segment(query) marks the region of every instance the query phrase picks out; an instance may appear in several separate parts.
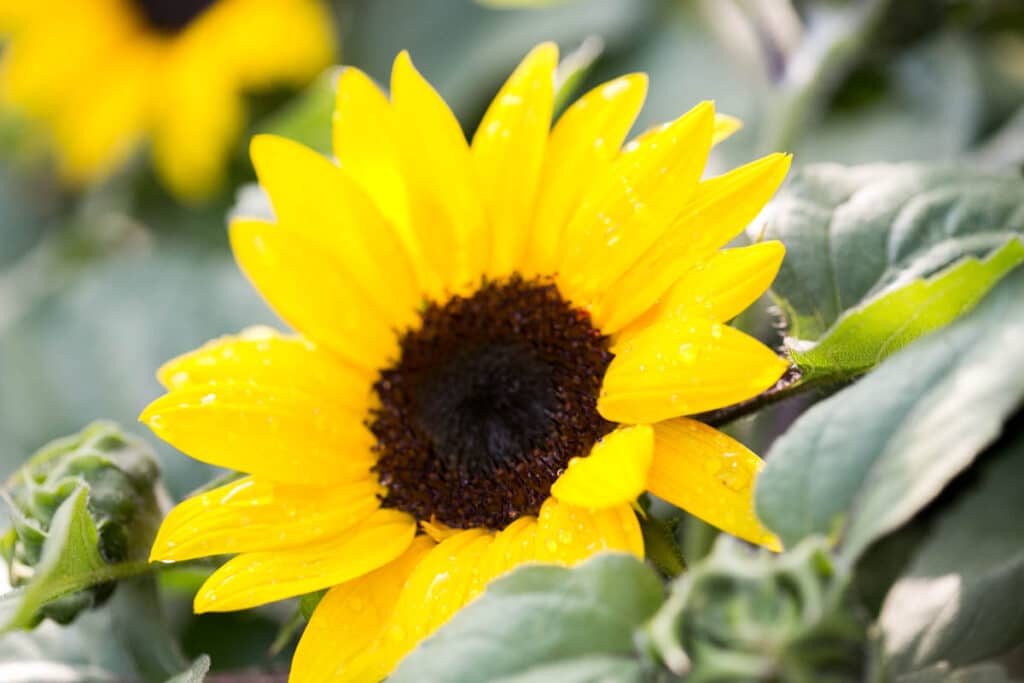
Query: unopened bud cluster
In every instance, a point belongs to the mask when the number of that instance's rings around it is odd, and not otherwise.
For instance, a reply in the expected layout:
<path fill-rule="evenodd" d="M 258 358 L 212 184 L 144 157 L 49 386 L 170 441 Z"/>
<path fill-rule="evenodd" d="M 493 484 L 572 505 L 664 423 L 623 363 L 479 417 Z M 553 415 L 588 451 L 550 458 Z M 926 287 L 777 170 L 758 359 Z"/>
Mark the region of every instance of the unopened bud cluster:
<path fill-rule="evenodd" d="M 753 550 L 729 538 L 721 538 L 711 555 L 674 584 L 669 600 L 648 627 L 651 644 L 664 664 L 688 683 L 849 683 L 871 680 L 871 643 L 865 623 L 849 598 L 846 582 L 822 542 L 812 539 L 781 556 Z"/>
<path fill-rule="evenodd" d="M 54 441 L 40 449 L 9 481 L 3 493 L 9 509 L 12 527 L 0 540 L 0 551 L 7 564 L 10 583 L 17 587 L 31 582 L 41 559 L 55 513 L 66 500 L 83 486 L 87 487 L 86 508 L 97 530 L 97 548 L 102 559 L 110 564 L 134 560 L 144 560 L 161 516 L 156 494 L 160 470 L 151 448 L 144 442 L 123 433 L 118 426 L 108 422 L 95 422 L 76 435 Z M 63 597 L 46 605 L 40 616 L 49 617 L 61 623 L 68 623 L 83 610 L 99 605 L 109 597 L 115 587 L 113 583 L 105 583 Z"/>

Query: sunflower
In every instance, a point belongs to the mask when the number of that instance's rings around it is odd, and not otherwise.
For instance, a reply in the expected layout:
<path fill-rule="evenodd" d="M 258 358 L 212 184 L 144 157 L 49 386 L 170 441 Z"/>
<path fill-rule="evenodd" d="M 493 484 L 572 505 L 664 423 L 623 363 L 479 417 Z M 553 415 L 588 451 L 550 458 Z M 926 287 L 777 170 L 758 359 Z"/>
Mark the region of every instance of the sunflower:
<path fill-rule="evenodd" d="M 242 91 L 279 84 L 302 84 L 331 62 L 335 47 L 329 14 L 318 0 L 7 0 L 0 0 L 0 29 L 10 36 L 0 71 L 0 94 L 5 106 L 43 123 L 56 148 L 62 176 L 76 186 L 103 179 L 123 164 L 142 140 L 150 138 L 155 166 L 169 188 L 183 198 L 200 198 L 216 188 L 228 150 L 244 124 Z"/>
<path fill-rule="evenodd" d="M 234 254 L 253 283 L 298 336 L 258 328 L 218 340 L 165 364 L 158 376 L 169 392 L 147 407 L 141 418 L 162 438 L 202 461 L 249 473 L 243 479 L 184 501 L 168 515 L 154 544 L 152 560 L 171 561 L 221 554 L 237 554 L 209 577 L 194 599 L 196 612 L 240 609 L 328 588 L 298 645 L 292 681 L 380 680 L 408 651 L 499 575 L 526 561 L 574 564 L 602 550 L 645 554 L 634 501 L 645 489 L 738 536 L 772 548 L 778 543 L 755 519 L 751 492 L 760 459 L 730 437 L 686 416 L 752 398 L 778 380 L 787 364 L 767 347 L 725 324 L 764 292 L 779 268 L 784 248 L 777 242 L 720 250 L 755 217 L 783 179 L 790 159 L 775 154 L 712 179 L 700 179 L 711 145 L 738 125 L 706 103 L 622 146 L 647 92 L 645 75 L 628 75 L 601 85 L 578 100 L 551 126 L 557 48 L 546 43 L 533 50 L 504 84 L 469 145 L 449 108 L 402 53 L 393 64 L 390 101 L 362 72 L 350 67 L 340 76 L 334 131 L 336 162 L 285 139 L 260 135 L 252 141 L 253 164 L 274 208 L 276 223 L 238 218 L 230 228 Z"/>

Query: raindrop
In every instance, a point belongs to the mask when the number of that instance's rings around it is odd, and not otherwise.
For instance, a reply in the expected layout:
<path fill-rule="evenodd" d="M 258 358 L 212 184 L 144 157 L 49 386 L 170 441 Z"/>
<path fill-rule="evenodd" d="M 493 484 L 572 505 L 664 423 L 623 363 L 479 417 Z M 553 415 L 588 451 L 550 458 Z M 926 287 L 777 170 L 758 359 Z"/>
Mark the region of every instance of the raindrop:
<path fill-rule="evenodd" d="M 692 363 L 697 359 L 698 351 L 695 345 L 691 343 L 684 343 L 679 346 L 679 354 L 682 360 L 687 363 Z"/>

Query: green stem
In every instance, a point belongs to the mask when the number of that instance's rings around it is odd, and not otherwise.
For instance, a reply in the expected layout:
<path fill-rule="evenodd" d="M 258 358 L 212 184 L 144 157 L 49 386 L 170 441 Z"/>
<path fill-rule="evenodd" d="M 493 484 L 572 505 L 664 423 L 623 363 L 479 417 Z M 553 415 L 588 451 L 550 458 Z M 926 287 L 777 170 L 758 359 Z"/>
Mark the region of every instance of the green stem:
<path fill-rule="evenodd" d="M 792 366 L 786 372 L 773 386 L 760 394 L 746 401 L 719 409 L 695 415 L 694 418 L 710 426 L 719 427 L 746 416 L 753 414 L 770 405 L 812 390 L 817 390 L 827 385 L 839 383 L 834 377 L 821 375 L 813 377 L 804 376 L 797 367 Z"/>

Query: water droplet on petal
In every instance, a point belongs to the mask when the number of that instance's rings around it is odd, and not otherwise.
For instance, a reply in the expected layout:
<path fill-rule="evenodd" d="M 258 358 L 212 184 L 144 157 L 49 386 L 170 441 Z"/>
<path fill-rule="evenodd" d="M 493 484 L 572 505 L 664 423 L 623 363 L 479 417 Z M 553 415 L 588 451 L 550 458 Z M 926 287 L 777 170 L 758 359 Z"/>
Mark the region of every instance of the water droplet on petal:
<path fill-rule="evenodd" d="M 692 363 L 697 359 L 698 353 L 697 347 L 691 343 L 684 343 L 679 346 L 679 354 L 682 360 L 687 363 Z"/>

